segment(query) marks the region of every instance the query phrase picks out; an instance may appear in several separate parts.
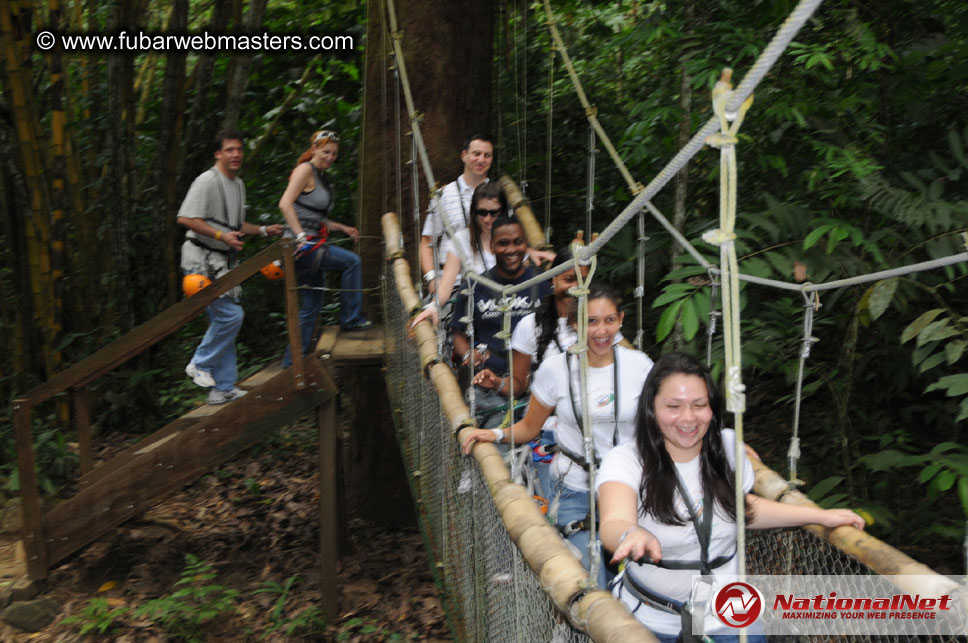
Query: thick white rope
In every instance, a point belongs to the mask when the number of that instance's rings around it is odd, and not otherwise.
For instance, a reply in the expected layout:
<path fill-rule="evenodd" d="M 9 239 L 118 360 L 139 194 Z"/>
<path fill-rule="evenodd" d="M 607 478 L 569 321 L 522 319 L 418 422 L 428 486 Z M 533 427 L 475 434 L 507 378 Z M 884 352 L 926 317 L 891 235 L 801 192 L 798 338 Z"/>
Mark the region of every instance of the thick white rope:
<path fill-rule="evenodd" d="M 735 446 L 735 468 L 736 546 L 739 578 L 744 581 L 746 572 L 745 543 L 745 496 L 743 484 L 743 467 L 739 465 L 744 457 L 743 434 L 743 414 L 745 410 L 745 387 L 742 381 L 741 368 L 740 304 L 737 254 L 735 247 L 736 196 L 737 182 L 736 157 L 736 134 L 752 101 L 752 96 L 746 99 L 736 112 L 727 112 L 727 104 L 730 100 L 732 70 L 726 69 L 714 88 L 712 97 L 714 111 L 721 130 L 708 138 L 708 145 L 720 148 L 720 227 L 702 234 L 706 242 L 720 246 L 720 260 L 723 279 L 722 295 L 725 359 L 725 389 L 727 410 L 734 414 Z"/>

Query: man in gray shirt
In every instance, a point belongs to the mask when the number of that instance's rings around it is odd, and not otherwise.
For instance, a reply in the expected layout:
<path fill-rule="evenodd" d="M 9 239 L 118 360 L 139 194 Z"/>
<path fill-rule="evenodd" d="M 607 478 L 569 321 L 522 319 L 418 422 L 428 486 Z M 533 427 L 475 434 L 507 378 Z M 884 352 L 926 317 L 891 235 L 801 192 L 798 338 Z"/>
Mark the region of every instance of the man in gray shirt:
<path fill-rule="evenodd" d="M 215 141 L 215 165 L 198 176 L 191 185 L 177 215 L 177 222 L 188 229 L 181 253 L 181 269 L 185 275 L 201 275 L 213 281 L 237 265 L 237 254 L 244 247 L 244 235 L 279 236 L 283 233 L 283 225 L 257 226 L 244 221 L 245 187 L 238 175 L 243 161 L 243 134 L 233 130 L 224 130 L 217 135 Z M 212 302 L 206 309 L 210 325 L 185 372 L 197 385 L 212 389 L 208 395 L 208 404 L 222 404 L 243 396 L 246 392 L 236 387 L 237 375 L 235 340 L 242 324 L 244 313 L 239 300 L 242 287 L 236 287 Z"/>

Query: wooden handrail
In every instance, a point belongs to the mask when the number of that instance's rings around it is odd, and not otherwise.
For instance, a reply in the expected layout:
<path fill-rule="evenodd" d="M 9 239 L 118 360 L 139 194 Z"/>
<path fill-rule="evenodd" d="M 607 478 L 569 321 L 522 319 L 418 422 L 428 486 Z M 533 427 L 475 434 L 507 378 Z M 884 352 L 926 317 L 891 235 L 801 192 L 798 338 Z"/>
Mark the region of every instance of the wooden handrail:
<path fill-rule="evenodd" d="M 208 287 L 170 307 L 148 321 L 84 359 L 14 400 L 14 404 L 22 408 L 31 408 L 70 388 L 85 386 L 110 371 L 119 366 L 177 330 L 203 310 L 212 302 L 227 291 L 239 285 L 276 259 L 282 259 L 291 245 L 291 241 L 285 240 L 271 245 L 214 281 Z"/>
<path fill-rule="evenodd" d="M 17 457 L 20 476 L 24 542 L 28 575 L 32 579 L 45 578 L 47 573 L 48 555 L 42 519 L 31 428 L 31 412 L 32 408 L 69 389 L 75 390 L 75 402 L 82 456 L 82 473 L 88 473 L 92 463 L 86 386 L 100 377 L 136 356 L 185 325 L 216 299 L 252 276 L 274 260 L 281 259 L 285 266 L 286 302 L 289 341 L 293 356 L 292 375 L 297 389 L 305 388 L 301 336 L 299 331 L 296 283 L 291 240 L 283 240 L 264 249 L 210 284 L 199 292 L 170 307 L 143 324 L 11 402 L 17 445 Z"/>

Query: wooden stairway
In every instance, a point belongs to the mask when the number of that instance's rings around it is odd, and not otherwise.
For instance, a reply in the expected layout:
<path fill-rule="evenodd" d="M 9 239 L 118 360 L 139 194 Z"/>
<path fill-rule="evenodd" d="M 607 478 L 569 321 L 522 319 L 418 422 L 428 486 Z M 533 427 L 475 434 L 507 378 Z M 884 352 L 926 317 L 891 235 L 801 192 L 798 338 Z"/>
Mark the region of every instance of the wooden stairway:
<path fill-rule="evenodd" d="M 300 418 L 336 396 L 339 390 L 319 360 L 307 359 L 305 363 L 305 388 L 297 390 L 291 370 L 282 370 L 278 361 L 241 384 L 249 394 L 233 402 L 218 406 L 202 406 L 177 419 L 83 476 L 79 482 L 80 489 L 74 496 L 59 503 L 42 515 L 44 563 L 49 567 L 124 522 L 156 504 L 173 492 L 267 437 L 275 430 Z"/>

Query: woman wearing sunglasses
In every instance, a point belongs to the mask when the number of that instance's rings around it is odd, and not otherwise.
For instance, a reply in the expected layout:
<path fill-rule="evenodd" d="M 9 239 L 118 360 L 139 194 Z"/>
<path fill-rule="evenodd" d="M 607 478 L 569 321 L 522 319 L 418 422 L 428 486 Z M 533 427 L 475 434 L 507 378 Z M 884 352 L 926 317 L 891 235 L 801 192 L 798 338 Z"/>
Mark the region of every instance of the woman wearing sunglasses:
<path fill-rule="evenodd" d="M 327 242 L 328 234 L 333 231 L 343 233 L 355 240 L 359 237 L 357 228 L 328 219 L 334 207 L 334 192 L 324 174 L 337 159 L 339 150 L 339 137 L 334 131 L 322 130 L 312 134 L 309 148 L 301 155 L 291 173 L 287 187 L 279 202 L 279 207 L 289 227 L 290 234 L 298 241 L 295 263 L 301 298 L 300 322 L 304 354 L 309 351 L 316 319 L 323 305 L 324 271 L 340 271 L 340 325 L 343 330 L 358 330 L 373 326 L 362 314 L 362 281 L 360 256 L 351 251 Z M 284 359 L 284 366 L 288 366 L 290 361 L 288 353 Z"/>
<path fill-rule="evenodd" d="M 460 260 L 453 247 L 458 246 L 470 263 L 470 270 L 481 274 L 495 266 L 495 256 L 490 252 L 491 228 L 496 218 L 509 212 L 509 201 L 500 183 L 494 181 L 478 185 L 472 196 L 470 210 L 471 215 L 469 228 L 456 232 L 452 242 L 452 248 L 448 253 L 437 291 L 438 299 L 430 304 L 414 319 L 413 324 L 430 317 L 435 325 L 439 320 L 439 306 L 448 302 L 461 271 Z M 529 249 L 529 257 L 537 263 L 554 260 L 556 254 Z"/>

